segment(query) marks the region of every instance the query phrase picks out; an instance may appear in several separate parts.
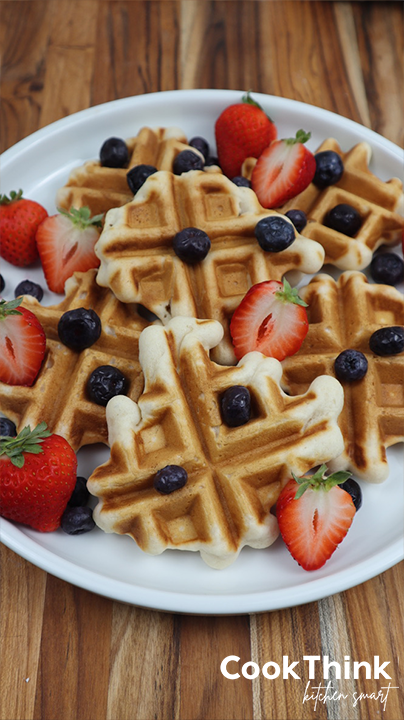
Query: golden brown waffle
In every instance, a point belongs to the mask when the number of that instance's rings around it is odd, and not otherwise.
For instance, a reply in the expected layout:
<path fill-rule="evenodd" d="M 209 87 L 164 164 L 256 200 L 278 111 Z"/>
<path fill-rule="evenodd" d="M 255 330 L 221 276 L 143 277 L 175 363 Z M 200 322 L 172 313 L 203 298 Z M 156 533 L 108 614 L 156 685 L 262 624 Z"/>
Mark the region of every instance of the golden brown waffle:
<path fill-rule="evenodd" d="M 96 253 L 101 261 L 97 281 L 101 286 L 109 287 L 122 302 L 140 302 L 165 322 L 176 315 L 215 319 L 222 323 L 225 332 L 224 339 L 215 350 L 214 357 L 219 362 L 232 364 L 235 360 L 228 327 L 230 317 L 251 285 L 269 279 L 279 280 L 286 272 L 314 273 L 322 266 L 324 254 L 320 244 L 296 234 L 296 239 L 287 249 L 277 253 L 263 252 L 254 236 L 254 229 L 259 219 L 276 213 L 261 207 L 254 192 L 248 188 L 238 187 L 222 174 L 191 171 L 178 176 L 165 172 L 159 172 L 149 177 L 131 202 L 123 207 L 109 211 L 102 233 L 96 247 Z M 188 227 L 195 227 L 207 232 L 212 244 L 210 251 L 204 260 L 193 266 L 187 265 L 176 256 L 172 247 L 172 241 L 177 232 Z"/>
<path fill-rule="evenodd" d="M 136 400 L 143 389 L 143 378 L 138 360 L 138 340 L 140 332 L 149 324 L 139 316 L 133 307 L 119 302 L 109 290 L 101 289 L 95 282 L 96 270 L 90 270 L 85 273 L 77 273 L 66 282 L 66 296 L 60 304 L 52 306 L 43 306 L 30 296 L 24 296 L 23 305 L 35 314 L 44 328 L 47 340 L 46 354 L 39 374 L 31 387 L 11 386 L 0 382 L 0 410 L 17 424 L 18 431 L 27 425 L 33 427 L 45 420 L 50 430 L 66 438 L 76 452 L 82 445 L 107 441 L 105 408 L 92 402 L 86 395 L 86 383 L 91 372 L 100 365 L 112 365 L 118 368 L 129 381 L 128 395 Z M 88 349 L 78 352 L 71 350 L 60 342 L 57 330 L 59 319 L 64 312 L 80 307 L 92 308 L 100 317 L 102 324 L 102 332 L 98 341 Z"/>
<path fill-rule="evenodd" d="M 58 191 L 56 199 L 57 206 L 68 210 L 72 207 L 79 208 L 83 206 L 89 206 L 92 215 L 106 213 L 110 208 L 119 207 L 130 201 L 133 197 L 126 180 L 127 172 L 133 167 L 140 164 L 145 164 L 153 166 L 160 170 L 172 171 L 173 161 L 180 152 L 186 149 L 190 149 L 197 154 L 201 154 L 197 150 L 188 146 L 186 137 L 180 129 L 175 127 L 163 128 L 155 128 L 143 127 L 136 137 L 126 140 L 130 158 L 128 168 L 110 168 L 101 166 L 100 162 L 95 160 L 89 161 L 72 171 L 65 186 Z"/>
<path fill-rule="evenodd" d="M 304 210 L 308 218 L 308 223 L 302 231 L 303 235 L 320 243 L 325 249 L 325 263 L 329 263 L 343 270 L 359 270 L 369 266 L 375 249 L 384 244 L 393 244 L 399 241 L 404 228 L 404 199 L 402 181 L 396 178 L 384 182 L 371 173 L 368 166 L 372 152 L 368 143 L 362 141 L 344 154 L 335 139 L 328 139 L 316 151 L 332 150 L 339 154 L 344 164 L 344 171 L 341 180 L 321 191 L 312 182 L 306 190 L 280 208 L 281 213 L 293 209 Z M 363 219 L 362 224 L 357 234 L 353 238 L 325 226 L 323 222 L 327 212 L 342 202 L 348 204 L 357 210 Z"/>
<path fill-rule="evenodd" d="M 330 464 L 333 469 L 348 469 L 356 476 L 371 482 L 381 482 L 389 476 L 385 448 L 404 440 L 404 353 L 384 357 L 375 355 L 369 348 L 369 338 L 374 331 L 384 326 L 404 325 L 404 296 L 397 290 L 389 286 L 369 283 L 363 273 L 347 270 L 336 283 L 329 275 L 320 274 L 298 293 L 308 304 L 309 330 L 299 352 L 282 363 L 284 372 L 282 384 L 291 394 L 299 394 L 305 391 L 315 377 L 322 374 L 334 375 L 334 360 L 344 349 L 359 349 L 368 359 L 368 372 L 362 380 L 353 382 L 342 382 L 345 395 L 344 407 L 339 422 L 345 443 L 344 453 Z"/>
<path fill-rule="evenodd" d="M 143 551 L 156 555 L 169 548 L 198 551 L 207 564 L 220 569 L 233 562 L 244 545 L 259 548 L 268 547 L 278 535 L 276 519 L 270 512 L 291 470 L 300 474 L 340 453 L 343 445 L 337 421 L 343 402 L 342 386 L 332 377 L 318 377 L 303 396 L 289 397 L 280 389 L 281 363 L 256 352 L 246 355 L 235 368 L 220 366 L 209 359 L 209 350 L 221 340 L 223 329 L 217 321 L 176 317 L 166 326 L 150 326 L 140 335 L 139 356 L 145 379 L 145 388 L 137 403 L 124 396 L 113 398 L 106 407 L 111 453 L 109 461 L 95 470 L 88 481 L 89 491 L 100 499 L 94 513 L 95 522 L 105 531 L 131 535 Z M 230 428 L 222 422 L 220 407 L 221 394 L 232 385 L 248 386 L 252 399 L 252 419 L 240 427 Z M 165 496 L 153 488 L 153 477 L 158 470 L 170 464 L 183 466 L 188 474 L 187 485 Z"/>

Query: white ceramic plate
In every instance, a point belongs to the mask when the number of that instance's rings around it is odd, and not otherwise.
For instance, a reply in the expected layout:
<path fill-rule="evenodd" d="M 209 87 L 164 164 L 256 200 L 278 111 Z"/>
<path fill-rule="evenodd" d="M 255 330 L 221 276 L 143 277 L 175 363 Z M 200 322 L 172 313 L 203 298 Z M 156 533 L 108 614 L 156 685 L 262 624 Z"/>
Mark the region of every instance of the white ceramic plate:
<path fill-rule="evenodd" d="M 234 614 L 272 610 L 310 602 L 344 590 L 377 575 L 400 561 L 404 555 L 404 512 L 403 445 L 389 450 L 390 476 L 384 484 L 377 486 L 363 484 L 363 505 L 344 541 L 322 570 L 311 573 L 303 571 L 291 557 L 280 539 L 269 549 L 257 551 L 246 547 L 232 566 L 222 571 L 215 571 L 204 564 L 198 554 L 169 551 L 158 557 L 151 557 L 141 552 L 130 538 L 107 535 L 97 529 L 85 535 L 72 537 L 60 530 L 50 534 L 43 534 L 0 519 L 1 540 L 18 554 L 47 571 L 71 583 L 108 597 L 141 606 L 164 610 L 198 614 Z M 51 215 L 55 210 L 54 198 L 57 189 L 64 184 L 71 169 L 88 159 L 97 157 L 102 142 L 109 136 L 133 137 L 143 125 L 178 125 L 189 136 L 202 135 L 214 146 L 214 121 L 226 106 L 240 99 L 242 92 L 214 90 L 191 90 L 152 94 L 119 100 L 84 111 L 63 119 L 21 141 L 2 155 L 1 193 L 23 188 L 25 195 L 43 204 Z M 291 137 L 300 127 L 313 133 L 308 145 L 313 151 L 325 137 L 334 136 L 345 150 L 360 140 L 367 140 L 373 148 L 372 170 L 384 180 L 402 174 L 403 151 L 386 139 L 347 119 L 318 108 L 290 100 L 256 94 L 256 98 L 276 123 L 281 137 Z M 40 266 L 19 270 L 2 261 L 2 273 L 6 281 L 5 298 L 11 299 L 17 282 L 28 277 L 46 287 Z M 88 477 L 94 467 L 107 459 L 108 449 L 96 446 L 79 451 L 79 473 Z M 45 291 L 43 304 L 59 302 L 61 297 Z"/>

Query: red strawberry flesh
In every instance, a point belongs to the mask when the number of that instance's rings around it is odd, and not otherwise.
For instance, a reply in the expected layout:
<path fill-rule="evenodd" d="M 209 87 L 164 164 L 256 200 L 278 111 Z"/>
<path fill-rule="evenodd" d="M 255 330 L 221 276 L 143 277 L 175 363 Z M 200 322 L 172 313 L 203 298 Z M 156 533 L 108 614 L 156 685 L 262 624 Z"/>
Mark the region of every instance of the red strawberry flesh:
<path fill-rule="evenodd" d="M 308 487 L 300 497 L 296 498 L 296 494 L 299 490 L 299 485 L 293 478 L 288 483 L 279 496 L 276 508 L 278 522 L 281 534 L 290 552 L 296 561 L 306 570 L 313 570 L 321 568 L 334 552 L 349 530 L 356 512 L 352 497 L 344 490 L 336 485 L 327 490 L 325 486 Z"/>
<path fill-rule="evenodd" d="M 282 283 L 277 281 L 265 281 L 254 286 L 250 289 L 233 315 L 230 326 L 230 331 L 237 360 L 252 351 L 258 351 L 265 355 L 282 360 L 298 351 L 308 330 L 307 314 L 304 307 L 293 302 L 282 301 L 277 295 L 283 288 Z"/>
<path fill-rule="evenodd" d="M 21 385 L 28 386 L 32 385 L 40 369 L 46 351 L 46 337 L 42 327 L 35 315 L 27 309 L 19 307 L 18 314 L 11 314 L 4 317 L 0 313 L 0 380 L 10 385 Z M 3 302 L 1 306 L 6 307 L 11 304 Z"/>
<path fill-rule="evenodd" d="M 268 208 L 277 208 L 303 191 L 311 182 L 315 174 L 316 164 L 314 156 L 303 144 L 308 136 L 300 130 L 295 138 L 301 137 L 301 140 L 295 139 L 279 140 L 274 142 L 262 152 L 253 170 L 251 181 L 252 186 L 262 206 Z"/>

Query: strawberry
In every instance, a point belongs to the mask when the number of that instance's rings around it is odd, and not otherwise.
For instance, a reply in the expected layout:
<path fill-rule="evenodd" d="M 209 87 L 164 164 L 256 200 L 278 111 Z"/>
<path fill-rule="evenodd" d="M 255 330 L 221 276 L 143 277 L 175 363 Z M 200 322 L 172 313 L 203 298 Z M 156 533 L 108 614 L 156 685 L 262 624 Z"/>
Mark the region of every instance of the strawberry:
<path fill-rule="evenodd" d="M 310 183 L 314 176 L 316 168 L 316 162 L 313 154 L 303 144 L 310 138 L 310 134 L 299 129 L 295 138 L 283 139 L 274 141 L 260 155 L 252 173 L 251 185 L 256 194 L 261 205 L 266 208 L 277 208 L 303 191 Z"/>
<path fill-rule="evenodd" d="M 38 226 L 48 215 L 47 211 L 37 202 L 22 197 L 22 189 L 17 193 L 12 191 L 9 198 L 5 195 L 0 196 L 0 255 L 7 261 L 16 266 L 22 267 L 32 264 L 38 257 L 38 252 L 35 237 Z"/>
<path fill-rule="evenodd" d="M 242 102 L 227 107 L 218 118 L 215 125 L 215 135 L 219 162 L 223 173 L 231 179 L 241 174 L 241 166 L 245 159 L 249 157 L 258 158 L 262 152 L 277 135 L 277 130 L 274 124 L 248 93 L 242 98 Z"/>
<path fill-rule="evenodd" d="M 346 535 L 352 523 L 356 510 L 352 496 L 338 485 L 346 481 L 350 473 L 339 471 L 325 478 L 326 466 L 322 465 L 314 475 L 298 478 L 292 473 L 293 478 L 288 482 L 280 494 L 276 507 L 276 513 L 281 534 L 292 556 L 306 570 L 315 570 L 323 566 Z"/>
<path fill-rule="evenodd" d="M 49 532 L 59 528 L 61 517 L 76 485 L 77 457 L 69 444 L 63 437 L 49 432 L 45 423 L 40 423 L 32 432 L 29 425 L 15 438 L 0 437 L 0 515 L 11 520 L 22 523 L 42 532 Z"/>
<path fill-rule="evenodd" d="M 230 331 L 236 357 L 239 359 L 249 352 L 258 351 L 270 357 L 282 360 L 298 351 L 308 331 L 308 321 L 305 302 L 299 297 L 296 289 L 292 288 L 286 280 L 282 282 L 270 280 L 262 282 L 252 286 L 236 309 L 232 317 L 230 325 Z"/>
<path fill-rule="evenodd" d="M 79 209 L 71 208 L 70 211 L 59 210 L 58 214 L 49 217 L 42 222 L 37 231 L 36 238 L 39 253 L 47 283 L 50 290 L 56 293 L 63 293 L 65 281 L 76 271 L 84 272 L 88 269 L 98 267 L 100 261 L 95 254 L 94 247 L 99 237 L 102 215 L 91 217 L 89 207 L 83 207 Z"/>
<path fill-rule="evenodd" d="M 0 300 L 0 380 L 10 385 L 18 385 L 31 386 L 39 371 L 45 354 L 46 340 L 44 330 L 36 317 L 31 311 L 19 306 L 23 298 L 19 297 L 15 300 L 8 302 Z"/>

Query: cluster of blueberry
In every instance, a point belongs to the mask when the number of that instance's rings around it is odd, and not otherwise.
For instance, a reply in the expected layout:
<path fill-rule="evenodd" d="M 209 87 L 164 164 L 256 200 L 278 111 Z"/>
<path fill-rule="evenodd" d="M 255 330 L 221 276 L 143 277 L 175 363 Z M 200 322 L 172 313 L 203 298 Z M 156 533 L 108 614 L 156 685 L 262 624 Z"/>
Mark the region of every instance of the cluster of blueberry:
<path fill-rule="evenodd" d="M 62 343 L 74 351 L 79 352 L 93 345 L 99 338 L 101 334 L 101 321 L 94 309 L 78 308 L 65 312 L 61 317 L 58 324 L 58 334 Z M 91 373 L 86 386 L 87 393 L 90 400 L 97 404 L 105 407 L 110 399 L 116 395 L 128 393 L 128 380 L 118 368 L 108 365 L 103 365 L 98 367 Z"/>

